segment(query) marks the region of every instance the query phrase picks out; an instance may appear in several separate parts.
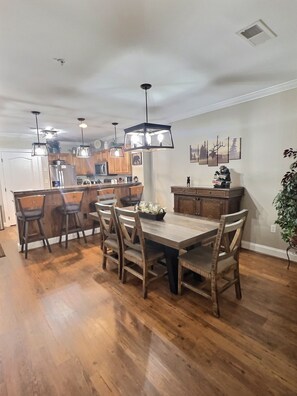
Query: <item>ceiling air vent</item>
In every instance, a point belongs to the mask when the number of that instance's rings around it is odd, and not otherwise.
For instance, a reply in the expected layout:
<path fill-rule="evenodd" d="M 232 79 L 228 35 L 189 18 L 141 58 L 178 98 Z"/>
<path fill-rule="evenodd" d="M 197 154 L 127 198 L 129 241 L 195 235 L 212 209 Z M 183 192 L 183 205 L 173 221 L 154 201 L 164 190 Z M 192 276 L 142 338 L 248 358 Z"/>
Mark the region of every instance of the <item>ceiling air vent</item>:
<path fill-rule="evenodd" d="M 244 39 L 248 41 L 252 46 L 256 46 L 269 40 L 277 36 L 262 20 L 258 20 L 258 21 L 243 29 L 236 33 Z"/>

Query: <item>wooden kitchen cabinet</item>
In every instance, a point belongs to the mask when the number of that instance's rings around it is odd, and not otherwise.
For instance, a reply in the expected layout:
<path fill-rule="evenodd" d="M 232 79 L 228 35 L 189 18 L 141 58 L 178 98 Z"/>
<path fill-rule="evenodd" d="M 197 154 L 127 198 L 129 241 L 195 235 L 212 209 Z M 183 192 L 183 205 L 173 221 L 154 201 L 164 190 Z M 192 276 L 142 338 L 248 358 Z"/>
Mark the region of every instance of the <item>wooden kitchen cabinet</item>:
<path fill-rule="evenodd" d="M 78 158 L 75 156 L 73 156 L 73 165 L 75 165 L 76 169 L 76 174 L 79 175 L 94 175 L 95 171 L 94 159 L 93 156 L 89 158 Z"/>
<path fill-rule="evenodd" d="M 131 174 L 132 172 L 131 161 L 131 157 L 130 153 L 126 152 L 125 151 L 124 157 L 115 158 L 109 157 L 108 162 L 109 173 L 114 174 Z"/>
<path fill-rule="evenodd" d="M 64 160 L 66 164 L 74 165 L 73 164 L 73 157 L 71 153 L 49 153 L 48 158 L 48 160 L 49 164 L 53 164 L 53 161 L 58 160 Z"/>
<path fill-rule="evenodd" d="M 215 219 L 219 219 L 224 214 L 234 213 L 240 209 L 240 204 L 244 191 L 244 187 L 237 187 L 226 189 L 209 188 L 197 187 L 198 188 L 186 187 L 172 186 L 171 191 L 174 195 L 174 211 L 181 213 L 195 215 Z"/>

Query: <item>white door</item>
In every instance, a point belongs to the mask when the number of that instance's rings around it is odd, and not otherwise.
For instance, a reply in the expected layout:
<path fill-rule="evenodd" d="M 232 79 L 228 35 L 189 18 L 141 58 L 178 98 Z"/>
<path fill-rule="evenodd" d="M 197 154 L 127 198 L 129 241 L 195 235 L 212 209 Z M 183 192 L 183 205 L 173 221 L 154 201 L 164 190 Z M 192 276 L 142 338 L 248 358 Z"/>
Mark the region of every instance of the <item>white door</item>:
<path fill-rule="evenodd" d="M 1 188 L 5 222 L 5 226 L 8 226 L 16 224 L 15 207 L 13 191 L 43 189 L 44 185 L 42 175 L 42 170 L 41 157 L 32 157 L 30 152 L 20 151 L 18 152 L 1 152 Z"/>

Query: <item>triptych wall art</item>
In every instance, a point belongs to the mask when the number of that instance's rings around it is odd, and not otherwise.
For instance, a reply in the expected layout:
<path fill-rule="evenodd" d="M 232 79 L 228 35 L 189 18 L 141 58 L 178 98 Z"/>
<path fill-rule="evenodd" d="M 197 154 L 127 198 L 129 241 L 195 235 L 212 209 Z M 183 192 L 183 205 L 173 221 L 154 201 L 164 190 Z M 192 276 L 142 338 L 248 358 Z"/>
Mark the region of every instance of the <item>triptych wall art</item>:
<path fill-rule="evenodd" d="M 210 140 L 203 140 L 200 144 L 196 145 L 190 145 L 190 162 L 195 163 L 199 163 L 199 165 L 217 166 L 220 164 L 228 163 L 231 160 L 236 160 L 241 159 L 241 138 L 236 137 L 220 139 L 218 136 L 216 139 Z"/>

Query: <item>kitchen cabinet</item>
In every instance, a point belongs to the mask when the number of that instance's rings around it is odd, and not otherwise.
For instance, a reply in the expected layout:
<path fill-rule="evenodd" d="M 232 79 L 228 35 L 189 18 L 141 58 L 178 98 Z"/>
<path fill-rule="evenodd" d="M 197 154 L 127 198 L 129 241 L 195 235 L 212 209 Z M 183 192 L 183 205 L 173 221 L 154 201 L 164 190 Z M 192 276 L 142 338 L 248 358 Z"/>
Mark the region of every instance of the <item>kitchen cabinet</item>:
<path fill-rule="evenodd" d="M 73 164 L 73 155 L 70 153 L 49 153 L 48 158 L 48 160 L 49 164 L 53 164 L 53 161 L 60 160 L 64 160 L 66 164 L 74 165 Z"/>
<path fill-rule="evenodd" d="M 72 161 L 73 161 L 73 165 L 75 165 L 76 169 L 76 174 L 79 175 L 94 175 L 95 171 L 95 167 L 94 160 L 93 156 L 89 158 L 79 158 L 75 156 L 73 156 Z"/>
<path fill-rule="evenodd" d="M 131 161 L 131 157 L 130 153 L 126 152 L 125 152 L 123 157 L 115 158 L 109 157 L 108 162 L 109 169 L 109 173 L 114 174 L 131 174 L 132 172 Z"/>
<path fill-rule="evenodd" d="M 172 186 L 171 191 L 174 195 L 174 211 L 179 213 L 195 215 L 215 219 L 219 219 L 224 214 L 234 213 L 240 209 L 240 204 L 244 191 L 244 187 L 236 187 L 227 189 L 223 189 L 200 187 L 186 187 Z"/>

